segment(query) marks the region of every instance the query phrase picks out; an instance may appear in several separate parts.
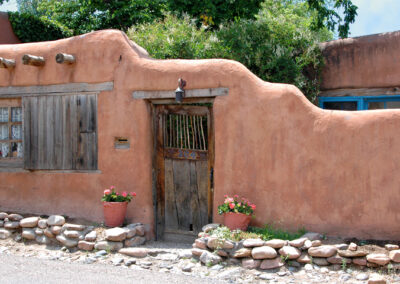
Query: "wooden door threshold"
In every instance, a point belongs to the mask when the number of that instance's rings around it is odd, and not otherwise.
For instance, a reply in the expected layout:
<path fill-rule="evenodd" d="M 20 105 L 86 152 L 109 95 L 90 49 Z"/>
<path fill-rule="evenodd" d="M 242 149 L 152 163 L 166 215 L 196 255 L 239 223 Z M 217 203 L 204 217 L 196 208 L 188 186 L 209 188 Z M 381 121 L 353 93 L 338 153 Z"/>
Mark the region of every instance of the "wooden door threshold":
<path fill-rule="evenodd" d="M 165 230 L 164 233 L 163 240 L 169 242 L 191 243 L 193 243 L 196 238 L 197 238 L 197 234 L 195 232 L 191 231 L 170 230 Z"/>

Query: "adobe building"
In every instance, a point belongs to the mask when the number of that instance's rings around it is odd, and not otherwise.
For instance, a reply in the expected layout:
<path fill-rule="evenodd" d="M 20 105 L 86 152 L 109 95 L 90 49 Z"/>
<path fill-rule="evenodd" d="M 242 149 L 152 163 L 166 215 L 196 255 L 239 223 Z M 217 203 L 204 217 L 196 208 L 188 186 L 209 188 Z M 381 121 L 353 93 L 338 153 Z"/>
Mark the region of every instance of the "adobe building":
<path fill-rule="evenodd" d="M 0 210 L 45 214 L 61 214 L 99 222 L 103 220 L 101 198 L 104 189 L 114 185 L 118 190 L 137 191 L 137 198 L 128 205 L 127 221 L 149 224 L 148 236 L 163 238 L 177 234 L 194 235 L 206 222 L 222 222 L 216 207 L 223 202 L 225 194 L 244 196 L 257 205 L 256 215 L 251 224 L 261 226 L 270 222 L 289 230 L 302 228 L 327 234 L 365 238 L 400 239 L 400 229 L 397 225 L 400 218 L 399 169 L 400 161 L 400 110 L 382 110 L 355 112 L 324 110 L 310 103 L 295 86 L 264 82 L 238 62 L 226 60 L 155 60 L 120 31 L 105 30 L 57 41 L 0 46 L 0 57 L 4 58 L 0 72 L 0 128 L 2 156 L 0 163 Z M 186 82 L 183 100 L 178 104 L 176 91 L 180 77 Z"/>
<path fill-rule="evenodd" d="M 321 87 L 322 91 L 319 98 L 319 106 L 326 109 L 357 110 L 388 109 L 396 108 L 400 108 L 400 59 L 399 55 L 400 45 L 400 31 L 396 31 L 353 38 L 340 39 L 320 44 L 326 64 L 323 71 L 323 78 Z"/>

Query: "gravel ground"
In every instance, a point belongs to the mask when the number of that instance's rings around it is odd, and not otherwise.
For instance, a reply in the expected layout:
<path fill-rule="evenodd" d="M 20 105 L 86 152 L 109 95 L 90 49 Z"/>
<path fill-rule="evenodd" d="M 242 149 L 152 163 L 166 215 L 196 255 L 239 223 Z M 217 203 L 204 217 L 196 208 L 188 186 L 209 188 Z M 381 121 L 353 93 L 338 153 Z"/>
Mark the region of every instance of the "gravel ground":
<path fill-rule="evenodd" d="M 367 268 L 361 269 L 353 266 L 343 267 L 339 265 L 327 267 L 321 267 L 309 264 L 299 267 L 287 265 L 276 270 L 245 270 L 240 265 L 224 262 L 210 267 L 203 265 L 196 259 L 191 256 L 191 245 L 163 242 L 150 242 L 145 245 L 151 251 L 150 255 L 144 258 L 133 258 L 121 254 L 102 251 L 87 252 L 76 250 L 68 250 L 59 246 L 45 246 L 30 242 L 19 242 L 9 239 L 0 241 L 0 283 L 129 283 L 260 283 L 368 283 L 368 279 L 373 278 L 372 274 L 378 273 L 390 283 L 400 283 L 399 274 L 395 271 L 380 270 Z"/>

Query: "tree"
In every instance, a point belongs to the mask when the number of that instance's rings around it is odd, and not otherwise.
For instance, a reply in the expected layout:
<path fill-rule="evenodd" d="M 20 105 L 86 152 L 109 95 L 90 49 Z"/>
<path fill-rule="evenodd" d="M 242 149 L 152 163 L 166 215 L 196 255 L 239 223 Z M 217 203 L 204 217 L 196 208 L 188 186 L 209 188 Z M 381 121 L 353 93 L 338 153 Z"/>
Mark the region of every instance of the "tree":
<path fill-rule="evenodd" d="M 96 30 L 112 28 L 119 29 L 125 31 L 133 25 L 145 22 L 149 22 L 162 17 L 163 0 L 73 0 L 40 0 L 38 7 L 38 12 L 44 15 L 50 19 L 54 20 L 72 29 L 76 35 Z"/>
<path fill-rule="evenodd" d="M 331 31 L 335 31 L 336 24 L 338 26 L 338 34 L 340 38 L 346 38 L 349 34 L 350 24 L 354 22 L 357 15 L 357 7 L 349 0 L 333 0 L 329 1 L 323 0 L 307 0 L 308 3 L 311 9 L 315 10 L 317 12 L 317 16 L 313 23 L 313 29 L 319 29 L 325 26 L 329 28 Z M 335 11 L 343 8 L 344 19 L 341 18 L 339 14 Z M 334 8 L 330 8 L 331 5 Z"/>
<path fill-rule="evenodd" d="M 41 15 L 38 10 L 39 2 L 40 4 L 41 0 L 17 0 L 18 11 L 21 13 L 28 13 L 32 15 L 38 16 L 42 16 Z"/>
<path fill-rule="evenodd" d="M 216 27 L 220 24 L 226 22 L 241 18 L 254 18 L 258 11 L 263 0 L 167 0 L 167 10 L 176 12 L 180 15 L 187 14 L 200 21 L 204 24 Z"/>

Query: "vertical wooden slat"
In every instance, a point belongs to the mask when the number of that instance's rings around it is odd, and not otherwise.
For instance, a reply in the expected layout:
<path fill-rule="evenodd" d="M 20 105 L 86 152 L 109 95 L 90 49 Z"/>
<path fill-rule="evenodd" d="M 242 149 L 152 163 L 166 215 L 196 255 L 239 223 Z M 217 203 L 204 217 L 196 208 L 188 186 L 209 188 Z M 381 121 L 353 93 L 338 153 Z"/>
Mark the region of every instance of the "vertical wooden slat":
<path fill-rule="evenodd" d="M 173 161 L 170 159 L 165 159 L 165 186 L 168 190 L 165 193 L 165 226 L 170 229 L 175 229 L 175 230 L 179 229 L 178 220 L 178 216 L 176 200 L 174 183 L 173 166 L 172 167 Z"/>
<path fill-rule="evenodd" d="M 23 128 L 24 134 L 23 145 L 24 145 L 23 149 L 24 168 L 26 169 L 30 169 L 32 168 L 31 159 L 31 145 L 30 141 L 31 133 L 31 99 L 25 97 L 22 99 L 23 115 Z"/>
<path fill-rule="evenodd" d="M 55 161 L 54 154 L 54 120 L 55 116 L 54 101 L 54 96 L 49 96 L 44 98 L 46 113 L 46 130 L 44 134 L 44 138 L 43 138 L 46 142 L 46 148 L 44 149 L 45 157 L 44 166 L 43 164 L 44 169 L 56 169 L 54 161 Z"/>
<path fill-rule="evenodd" d="M 200 122 L 201 130 L 202 138 L 203 146 L 202 150 L 206 150 L 205 138 L 203 126 L 203 117 L 200 117 Z"/>
<path fill-rule="evenodd" d="M 194 149 L 198 149 L 197 134 L 196 118 L 197 117 L 193 115 L 192 118 L 193 116 L 194 126 Z"/>
<path fill-rule="evenodd" d="M 72 144 L 71 135 L 71 100 L 69 96 L 62 96 L 62 114 L 63 128 L 62 126 L 63 132 L 63 136 L 62 159 L 62 169 L 72 169 L 72 151 L 71 142 Z"/>
<path fill-rule="evenodd" d="M 199 194 L 198 196 L 199 190 L 197 176 L 196 166 L 198 162 L 196 161 L 186 161 L 189 165 L 190 169 L 190 188 L 187 189 L 190 191 L 190 204 L 192 216 L 192 227 L 194 232 L 200 232 L 202 227 L 201 216 L 201 207 L 199 201 Z"/>
<path fill-rule="evenodd" d="M 186 115 L 182 115 L 182 129 L 184 144 L 183 144 L 185 148 L 188 148 L 187 143 L 187 139 L 186 124 Z"/>
<path fill-rule="evenodd" d="M 169 142 L 168 146 L 171 147 L 172 147 L 172 132 L 173 134 L 172 129 L 172 119 L 171 115 L 168 114 L 167 116 L 169 121 Z"/>
<path fill-rule="evenodd" d="M 54 168 L 57 169 L 62 169 L 63 167 L 62 163 L 63 161 L 63 150 L 64 134 L 63 127 L 64 123 L 63 119 L 63 115 L 62 96 L 54 96 L 54 151 Z"/>
<path fill-rule="evenodd" d="M 178 148 L 179 148 L 179 141 L 178 128 L 179 130 L 178 123 L 178 117 L 179 116 L 175 115 L 176 125 L 176 130 L 175 128 L 176 136 L 176 143 L 175 147 Z"/>
<path fill-rule="evenodd" d="M 38 97 L 39 102 L 38 103 L 38 169 L 45 169 L 47 168 L 46 159 L 46 139 L 47 119 L 46 112 L 47 114 L 46 107 L 46 99 L 43 95 L 42 97 Z"/>
<path fill-rule="evenodd" d="M 177 211 L 178 215 L 178 221 L 179 229 L 189 231 L 190 224 L 192 224 L 192 220 L 190 188 L 190 167 L 188 162 L 184 160 L 173 160 L 172 163 L 173 167 L 174 185 L 175 194 Z"/>
<path fill-rule="evenodd" d="M 70 122 L 69 120 L 70 128 L 71 150 L 71 169 L 75 170 L 77 169 L 78 157 L 77 152 L 78 154 L 78 146 L 79 142 L 78 140 L 80 136 L 79 134 L 78 115 L 78 103 L 80 102 L 79 97 L 78 95 L 72 95 L 74 96 L 70 96 Z"/>

